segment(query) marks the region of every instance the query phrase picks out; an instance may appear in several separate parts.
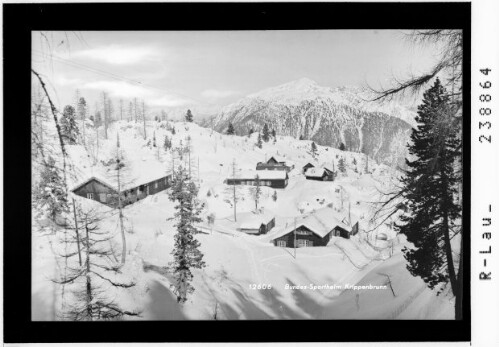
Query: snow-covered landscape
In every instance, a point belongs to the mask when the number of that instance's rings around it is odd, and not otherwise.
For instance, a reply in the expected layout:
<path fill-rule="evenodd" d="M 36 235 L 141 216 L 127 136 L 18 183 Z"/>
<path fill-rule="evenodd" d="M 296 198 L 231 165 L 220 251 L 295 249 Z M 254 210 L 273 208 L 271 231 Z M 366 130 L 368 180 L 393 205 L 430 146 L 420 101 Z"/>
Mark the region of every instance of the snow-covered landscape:
<path fill-rule="evenodd" d="M 250 320 L 283 319 L 455 319 L 455 297 L 444 276 L 434 280 L 435 272 L 419 274 L 407 260 L 416 244 L 407 240 L 412 230 L 401 232 L 412 214 L 406 191 L 387 199 L 405 183 L 410 163 L 419 156 L 411 145 L 423 111 L 398 100 L 373 103 L 374 92 L 359 86 L 323 86 L 306 76 L 245 94 L 225 92 L 233 98 L 218 106 L 210 104 L 203 108 L 199 103 L 180 106 L 164 96 L 140 96 L 139 85 L 133 85 L 129 94 L 117 94 L 129 81 L 111 85 L 100 84 L 98 96 L 86 97 L 92 87 L 75 89 L 76 101 L 59 103 L 45 83 L 49 78 L 34 71 L 32 140 L 32 319 L 36 321 L 67 320 Z M 459 259 L 451 255 L 461 242 L 457 232 L 447 241 L 452 262 L 458 267 Z M 459 226 L 458 208 L 450 211 L 452 227 Z M 457 190 L 451 187 L 449 200 L 461 201 Z M 440 93 L 438 77 L 431 92 Z M 90 49 L 90 60 L 100 56 Z M 168 99 L 169 107 L 157 103 Z M 432 230 L 433 223 L 420 226 Z M 457 160 L 447 164 L 457 168 Z"/>
<path fill-rule="evenodd" d="M 142 124 L 118 120 L 109 128 L 108 140 L 101 139 L 97 164 L 83 145 L 66 146 L 76 175 L 70 177 L 72 187 L 90 177 L 106 177 L 109 182 L 115 182 L 115 174 L 111 175 L 109 167 L 102 164 L 112 159 L 116 151 L 116 136 L 119 131 L 125 166 L 129 168 L 126 179 L 132 180 L 155 171 L 166 174 L 172 171 L 172 152 L 162 148 L 160 139 L 171 138 L 174 146 L 190 137 L 193 149 L 191 157 L 195 180 L 199 185 L 199 197 L 204 205 L 203 222 L 198 227 L 203 232 L 197 235 L 207 265 L 205 269 L 194 271 L 194 294 L 184 305 L 179 305 L 170 291 L 170 278 L 167 266 L 172 260 L 173 238 L 176 231 L 171 220 L 174 211 L 167 189 L 123 208 L 127 233 L 127 261 L 121 272 L 138 284 L 134 287 L 114 294 L 118 302 L 142 313 L 138 319 L 215 319 L 283 319 L 369 318 L 446 319 L 452 317 L 452 303 L 449 298 L 436 296 L 420 279 L 412 277 L 406 269 L 400 249 L 406 244 L 403 236 L 397 236 L 387 223 L 371 232 L 370 218 L 376 206 L 371 203 L 379 197 L 378 190 L 387 189 L 396 172 L 388 166 L 371 161 L 368 174 L 364 173 L 366 164 L 366 155 L 319 146 L 315 160 L 310 153 L 311 141 L 301 141 L 285 136 L 277 136 L 276 142 L 264 143 L 262 149 L 256 147 L 256 134 L 250 137 L 226 135 L 187 122 L 147 122 L 146 132 L 158 139 L 157 147 L 150 145 L 151 136 L 144 141 Z M 231 194 L 223 180 L 230 175 L 234 159 L 239 170 L 249 170 L 272 156 L 278 156 L 296 167 L 289 172 L 289 185 L 284 189 L 263 188 L 259 209 L 275 216 L 276 226 L 265 235 L 252 235 L 238 231 L 239 223 L 234 221 Z M 313 213 L 328 206 L 336 218 L 359 221 L 360 233 L 349 239 L 333 236 L 326 247 L 288 248 L 275 247 L 271 242 L 272 237 L 295 222 L 295 217 Z M 63 268 L 62 260 L 57 260 L 54 249 L 58 245 L 55 236 L 33 232 L 33 319 L 53 320 L 60 301 L 60 289 L 52 281 Z M 307 163 L 337 165 L 340 158 L 346 161 L 346 171 L 333 182 L 307 180 L 300 169 Z M 119 251 L 118 215 L 106 205 L 72 194 L 78 204 L 97 209 L 104 217 L 100 228 L 116 235 L 113 241 Z M 238 186 L 237 214 L 255 212 L 252 186 Z M 343 288 L 349 285 L 387 285 L 389 279 L 396 295 L 388 288 L 376 290 Z M 215 213 L 214 223 L 210 225 L 206 217 Z M 286 285 L 308 287 L 304 289 L 289 289 Z M 254 289 L 252 285 L 272 287 L 268 289 Z M 175 128 L 175 135 L 166 129 L 168 125 Z M 274 190 L 278 193 L 276 202 L 272 197 Z M 335 285 L 342 289 L 327 289 Z M 320 287 L 311 290 L 310 285 Z"/>

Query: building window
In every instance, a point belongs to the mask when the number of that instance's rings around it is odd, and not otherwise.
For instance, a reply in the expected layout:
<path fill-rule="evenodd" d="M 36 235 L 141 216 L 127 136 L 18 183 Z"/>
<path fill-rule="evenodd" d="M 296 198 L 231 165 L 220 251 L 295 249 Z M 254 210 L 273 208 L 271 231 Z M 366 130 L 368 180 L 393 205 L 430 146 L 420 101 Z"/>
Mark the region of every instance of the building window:
<path fill-rule="evenodd" d="M 301 239 L 297 240 L 296 241 L 296 247 L 300 248 L 301 247 L 311 247 L 313 246 L 313 242 L 309 240 Z"/>
<path fill-rule="evenodd" d="M 87 193 L 87 198 L 90 199 L 94 199 L 94 194 L 92 193 Z"/>
<path fill-rule="evenodd" d="M 100 193 L 99 196 L 99 200 L 104 203 L 106 202 L 106 193 Z"/>
<path fill-rule="evenodd" d="M 158 182 L 155 182 L 154 187 L 156 190 L 158 187 Z"/>
<path fill-rule="evenodd" d="M 280 247 L 286 247 L 286 241 L 284 240 L 278 240 L 277 242 L 277 246 Z"/>
<path fill-rule="evenodd" d="M 310 233 L 306 230 L 297 229 L 296 232 L 297 235 L 309 235 Z"/>

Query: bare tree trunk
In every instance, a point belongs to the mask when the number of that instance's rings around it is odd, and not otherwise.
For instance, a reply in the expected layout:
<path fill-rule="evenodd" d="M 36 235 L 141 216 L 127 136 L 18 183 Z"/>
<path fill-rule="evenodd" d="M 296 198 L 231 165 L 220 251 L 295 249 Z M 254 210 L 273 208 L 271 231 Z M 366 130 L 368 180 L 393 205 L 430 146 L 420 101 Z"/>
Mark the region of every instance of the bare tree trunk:
<path fill-rule="evenodd" d="M 457 291 L 455 294 L 455 319 L 458 320 L 462 320 L 463 298 L 463 250 L 464 252 L 463 245 L 463 237 L 461 232 L 461 240 L 460 244 L 461 248 L 459 261 L 459 265 L 457 279 Z"/>
<path fill-rule="evenodd" d="M 105 92 L 103 92 L 103 104 L 104 118 L 104 122 L 105 138 L 106 140 L 108 138 L 107 134 L 109 118 L 109 111 L 107 103 L 108 103 L 107 98 L 107 96 Z"/>
<path fill-rule="evenodd" d="M 76 234 L 77 246 L 79 261 L 79 265 L 82 266 L 82 261 L 80 245 L 79 233 L 77 221 L 77 217 L 75 203 L 74 197 L 72 200 L 73 204 L 74 217 L 75 229 Z"/>
<path fill-rule="evenodd" d="M 64 180 L 65 190 L 67 194 L 67 188 L 66 165 L 66 158 L 67 154 L 65 148 L 61 130 L 57 117 L 57 110 L 50 97 L 47 90 L 44 82 L 40 76 L 35 70 L 31 69 L 32 73 L 36 76 L 40 83 L 44 92 L 48 99 L 53 117 L 57 132 L 61 149 L 63 155 L 62 160 L 63 158 L 63 168 Z"/>
<path fill-rule="evenodd" d="M 137 123 L 137 100 L 138 99 L 134 98 L 134 109 L 135 123 Z"/>
<path fill-rule="evenodd" d="M 446 197 L 442 199 L 441 205 L 443 222 L 444 245 L 449 276 L 452 291 L 455 296 L 457 295 L 458 287 L 453 258 L 452 253 L 452 249 L 450 239 L 449 220 Z M 442 191 L 445 195 L 449 190 L 446 174 L 442 169 L 441 173 L 442 181 Z M 445 153 L 442 153 L 442 156 L 441 160 L 445 160 Z"/>
<path fill-rule="evenodd" d="M 98 158 L 99 144 L 99 136 L 98 127 L 95 127 L 96 133 L 96 142 L 95 159 L 95 163 L 93 164 L 97 163 Z"/>
<path fill-rule="evenodd" d="M 88 224 L 86 220 L 85 219 L 86 241 L 86 290 L 87 310 L 88 318 L 91 322 L 92 320 L 92 307 L 91 303 L 93 299 L 92 294 L 92 290 L 90 274 L 90 248 L 89 235 Z"/>
<path fill-rule="evenodd" d="M 236 170 L 236 163 L 234 158 L 233 165 L 233 175 L 232 175 L 234 180 L 233 183 L 233 194 L 234 212 L 234 221 L 237 221 L 236 206 L 237 204 L 236 199 L 237 201 L 236 192 L 236 186 L 235 182 Z"/>
<path fill-rule="evenodd" d="M 117 165 L 118 169 L 117 170 L 118 192 L 118 203 L 119 215 L 120 227 L 122 239 L 122 252 L 121 263 L 124 264 L 126 260 L 126 237 L 123 222 L 123 214 L 121 198 L 120 172 L 120 165 L 119 150 L 120 146 L 119 139 L 119 133 L 117 136 Z"/>

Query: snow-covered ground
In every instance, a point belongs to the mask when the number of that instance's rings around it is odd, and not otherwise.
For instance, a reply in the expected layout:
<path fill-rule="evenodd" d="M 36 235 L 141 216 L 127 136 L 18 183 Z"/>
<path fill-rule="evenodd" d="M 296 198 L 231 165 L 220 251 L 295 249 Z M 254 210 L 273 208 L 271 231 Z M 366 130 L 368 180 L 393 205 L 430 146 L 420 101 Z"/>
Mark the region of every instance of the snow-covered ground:
<path fill-rule="evenodd" d="M 401 250 L 404 244 L 403 238 L 397 238 L 388 221 L 372 232 L 367 232 L 374 227 L 369 221 L 380 198 L 379 191 L 387 191 L 396 173 L 388 167 L 369 160 L 369 174 L 363 174 L 367 161 L 364 155 L 320 146 L 315 160 L 310 153 L 311 142 L 278 136 L 276 142 L 264 142 L 262 150 L 255 146 L 257 135 L 243 137 L 223 135 L 192 123 L 171 123 L 175 128 L 175 135 L 165 128 L 165 123 L 151 122 L 147 126 L 147 140 L 143 138 L 141 124 L 117 122 L 110 127 L 107 141 L 99 137 L 99 146 L 90 131 L 86 147 L 80 145 L 68 146 L 73 174 L 68 177 L 70 189 L 90 176 L 98 176 L 115 185 L 116 174 L 106 163 L 115 156 L 118 130 L 125 165 L 123 181 L 132 183 L 169 172 L 174 164 L 171 155 L 162 148 L 165 135 L 173 141 L 173 147 L 191 142 L 191 170 L 200 187 L 199 198 L 205 205 L 201 234 L 197 235 L 207 267 L 202 270 L 194 270 L 194 292 L 185 304 L 179 305 L 170 289 L 171 275 L 166 268 L 172 257 L 174 239 L 173 202 L 168 199 L 168 190 L 148 197 L 124 208 L 125 222 L 127 230 L 127 262 L 122 271 L 136 282 L 136 286 L 119 294 L 114 300 L 141 313 L 139 319 L 263 319 L 351 318 L 368 319 L 452 319 L 453 303 L 425 287 L 419 278 L 412 277 L 406 269 Z M 234 161 L 238 170 L 253 170 L 258 162 L 267 160 L 272 156 L 278 156 L 295 167 L 289 174 L 289 185 L 284 189 L 277 189 L 277 201 L 273 200 L 274 189 L 263 186 L 258 208 L 276 217 L 276 227 L 265 235 L 248 235 L 236 230 L 238 224 L 233 218 L 232 189 L 222 182 L 231 174 Z M 349 240 L 334 236 L 326 247 L 301 248 L 297 249 L 274 247 L 271 241 L 272 237 L 294 222 L 295 218 L 328 206 L 332 208 L 340 221 L 359 222 L 361 232 Z M 33 231 L 33 285 L 32 290 L 33 320 L 51 320 L 56 318 L 55 308 L 60 306 L 61 289 L 51 281 L 64 267 L 63 261 L 55 257 L 57 245 L 53 236 Z M 333 182 L 306 181 L 301 169 L 307 163 L 338 167 L 339 158 L 345 159 L 347 171 Z M 105 215 L 100 227 L 116 234 L 116 244 L 119 250 L 118 216 L 104 205 L 77 196 L 78 203 L 91 205 Z M 255 211 L 255 205 L 250 186 L 238 186 L 237 213 Z M 390 278 L 393 289 L 373 290 L 331 289 L 323 285 L 382 285 Z M 216 217 L 213 226 L 207 223 L 206 216 L 213 213 Z M 312 283 L 320 288 L 289 289 L 293 286 L 309 287 Z M 271 289 L 258 289 L 258 285 L 270 285 Z M 380 233 L 386 234 L 387 241 L 378 239 Z M 153 133 L 157 146 L 153 147 Z"/>

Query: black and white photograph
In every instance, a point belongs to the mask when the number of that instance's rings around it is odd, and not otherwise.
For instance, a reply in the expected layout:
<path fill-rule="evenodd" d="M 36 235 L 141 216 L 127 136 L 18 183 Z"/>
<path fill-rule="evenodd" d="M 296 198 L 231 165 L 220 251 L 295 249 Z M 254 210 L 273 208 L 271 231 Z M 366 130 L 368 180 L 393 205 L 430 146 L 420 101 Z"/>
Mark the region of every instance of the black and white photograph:
<path fill-rule="evenodd" d="M 462 318 L 463 283 L 462 230 L 462 112 L 463 39 L 461 30 L 360 30 L 139 31 L 32 31 L 31 159 L 32 171 L 32 319 L 38 321 L 181 320 L 268 320 L 321 319 L 458 320 Z"/>
<path fill-rule="evenodd" d="M 495 234 L 497 155 L 495 116 L 497 66 L 489 62 L 494 55 L 477 51 L 492 39 L 483 32 L 493 13 L 475 2 L 384 3 L 378 2 L 260 2 L 42 3 L 2 5 L 3 83 L 3 303 L 5 343 L 341 343 L 468 343 L 472 337 L 479 347 L 491 345 L 494 317 L 497 259 Z"/>

